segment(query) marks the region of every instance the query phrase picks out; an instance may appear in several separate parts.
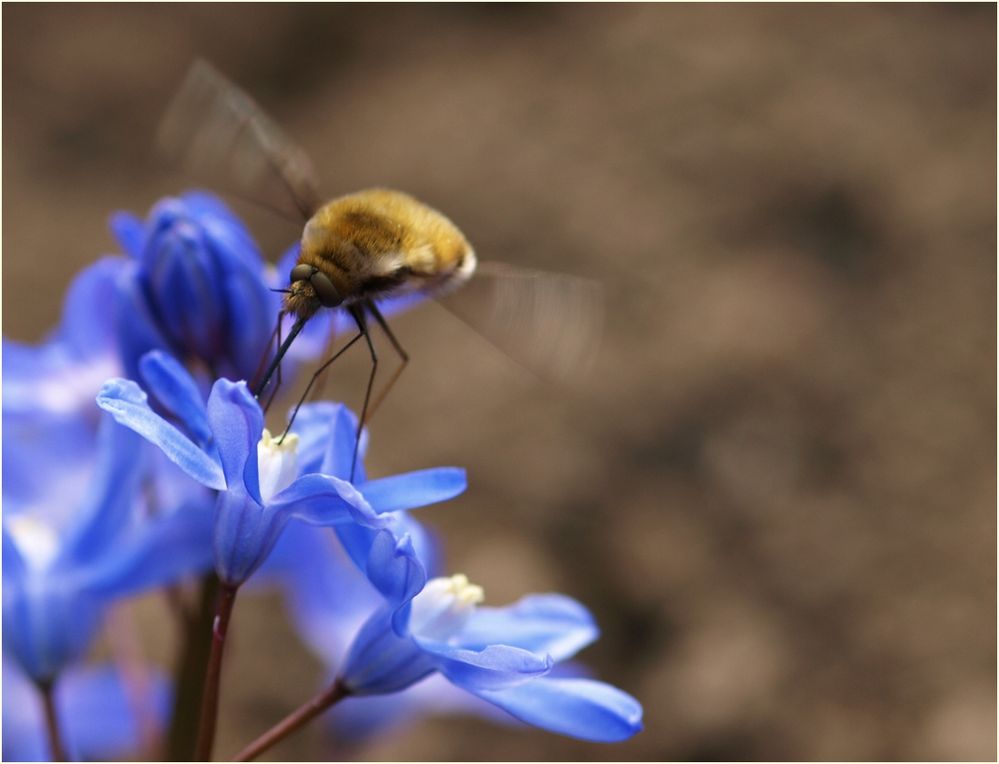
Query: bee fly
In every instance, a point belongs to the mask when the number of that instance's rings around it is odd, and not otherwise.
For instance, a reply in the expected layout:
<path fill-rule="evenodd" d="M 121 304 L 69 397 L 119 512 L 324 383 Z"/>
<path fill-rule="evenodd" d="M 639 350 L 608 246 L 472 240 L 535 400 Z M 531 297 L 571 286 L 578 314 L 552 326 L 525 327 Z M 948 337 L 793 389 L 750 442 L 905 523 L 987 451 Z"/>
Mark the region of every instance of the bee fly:
<path fill-rule="evenodd" d="M 290 418 L 286 433 L 316 381 L 336 359 L 363 337 L 372 360 L 355 443 L 354 465 L 362 429 L 410 360 L 379 309 L 378 300 L 417 293 L 436 298 L 461 295 L 465 300 L 450 299 L 444 306 L 530 370 L 544 376 L 571 377 L 592 354 L 603 319 L 600 287 L 589 279 L 518 269 L 491 262 L 478 267 L 474 250 L 459 229 L 443 214 L 402 192 L 378 188 L 361 191 L 321 203 L 311 163 L 253 100 L 202 59 L 193 64 L 162 122 L 158 141 L 168 154 L 202 171 L 215 171 L 235 182 L 238 194 L 282 214 L 292 213 L 305 221 L 298 261 L 291 271 L 275 333 L 278 349 L 254 391 L 259 398 L 277 372 L 272 400 L 280 382 L 280 363 L 298 334 L 320 308 L 343 309 L 353 318 L 359 332 L 314 373 Z M 371 317 L 382 331 L 402 361 L 373 404 L 370 398 L 379 360 L 368 329 Z M 283 315 L 295 316 L 286 339 L 280 337 Z"/>

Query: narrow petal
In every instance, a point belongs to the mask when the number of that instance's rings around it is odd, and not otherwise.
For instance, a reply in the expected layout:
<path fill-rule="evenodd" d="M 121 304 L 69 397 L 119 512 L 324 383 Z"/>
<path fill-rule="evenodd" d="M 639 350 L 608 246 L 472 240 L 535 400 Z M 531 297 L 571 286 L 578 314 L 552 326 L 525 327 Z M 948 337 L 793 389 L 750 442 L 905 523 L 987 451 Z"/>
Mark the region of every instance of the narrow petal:
<path fill-rule="evenodd" d="M 288 512 L 289 516 L 313 525 L 330 526 L 346 523 L 357 523 L 370 528 L 381 528 L 385 523 L 374 511 L 356 488 L 348 482 L 328 475 L 311 474 L 301 476 L 285 489 L 272 498 L 268 505 L 272 510 Z"/>
<path fill-rule="evenodd" d="M 338 419 L 342 414 L 344 408 L 343 404 L 326 401 L 302 404 L 295 420 L 294 433 L 299 436 L 298 455 L 298 464 L 302 474 L 317 472 L 345 479 L 349 477 L 332 470 L 321 469 Z"/>
<path fill-rule="evenodd" d="M 374 536 L 368 555 L 366 568 L 369 580 L 391 605 L 398 609 L 410 602 L 426 583 L 426 572 L 416 555 L 411 539 L 407 534 L 398 539 L 391 531 L 381 530 Z M 397 633 L 404 634 L 406 630 L 403 614 L 400 610 L 393 619 L 393 625 Z"/>
<path fill-rule="evenodd" d="M 226 487 L 226 481 L 222 468 L 217 462 L 188 439 L 174 426 L 151 410 L 146 395 L 134 381 L 114 378 L 106 383 L 97 398 L 98 405 L 113 416 L 116 421 L 134 431 L 161 449 L 169 459 L 193 478 L 209 488 L 223 491 Z"/>
<path fill-rule="evenodd" d="M 248 389 L 245 382 L 233 382 L 221 378 L 214 385 L 208 401 L 208 414 L 219 452 L 227 485 L 231 488 L 240 483 L 256 502 L 262 504 L 259 489 L 257 448 L 263 432 L 263 414 L 261 408 Z"/>
<path fill-rule="evenodd" d="M 417 643 L 434 656 L 434 661 L 439 671 L 456 685 L 469 690 L 498 690 L 518 685 L 545 675 L 552 669 L 553 661 L 547 656 L 539 655 L 523 649 L 502 645 L 492 645 L 480 651 L 474 651 L 443 644 L 416 639 Z"/>
<path fill-rule="evenodd" d="M 125 253 L 135 259 L 140 259 L 145 241 L 145 228 L 142 220 L 132 213 L 119 212 L 112 215 L 109 222 L 112 233 Z"/>
<path fill-rule="evenodd" d="M 521 721 L 543 729 L 576 738 L 597 742 L 619 742 L 627 739 L 642 730 L 642 709 L 638 701 L 626 693 L 605 683 L 587 679 L 562 679 L 542 678 L 502 690 L 472 689 L 475 694 L 505 710 Z"/>
<path fill-rule="evenodd" d="M 116 313 L 117 341 L 126 378 L 138 380 L 141 376 L 138 369 L 139 359 L 147 352 L 154 349 L 170 349 L 170 343 L 164 335 L 150 311 L 150 307 L 143 291 L 136 263 L 132 263 L 129 268 L 124 270 L 118 281 L 114 308 Z"/>
<path fill-rule="evenodd" d="M 57 333 L 58 339 L 79 359 L 93 359 L 97 356 L 117 352 L 114 346 L 115 330 L 114 312 L 107 309 L 108 305 L 113 304 L 117 280 L 127 266 L 127 260 L 117 257 L 105 257 L 90 265 L 76 276 L 66 293 L 60 326 Z"/>
<path fill-rule="evenodd" d="M 459 636 L 460 646 L 470 649 L 481 649 L 490 644 L 504 644 L 522 648 L 540 654 L 549 654 L 556 662 L 566 659 L 597 639 L 599 632 L 592 616 L 584 606 L 569 597 L 557 594 L 528 595 L 509 607 L 478 607 Z"/>
<path fill-rule="evenodd" d="M 356 440 L 358 418 L 344 405 L 338 412 L 333 422 L 326 453 L 320 471 L 324 474 L 330 474 L 346 480 L 350 478 Z M 357 456 L 357 466 L 354 477 L 356 482 L 361 483 L 365 480 L 363 464 L 367 446 L 367 430 L 362 433 Z"/>
<path fill-rule="evenodd" d="M 143 475 L 141 442 L 135 433 L 113 421 L 111 417 L 103 417 L 98 434 L 97 458 L 92 478 L 72 518 L 59 559 L 78 560 L 99 558 L 109 550 L 129 525 L 134 511 L 136 495 Z"/>
<path fill-rule="evenodd" d="M 200 447 L 205 448 L 212 440 L 212 432 L 207 416 L 206 406 L 196 381 L 178 361 L 164 351 L 154 350 L 141 357 L 139 364 L 140 372 L 147 388 L 154 398 L 177 419 L 181 421 Z"/>
<path fill-rule="evenodd" d="M 448 500 L 464 492 L 468 486 L 465 469 L 450 467 L 442 467 L 417 471 L 369 481 L 359 488 L 376 512 L 380 513 L 417 508 Z"/>
<path fill-rule="evenodd" d="M 223 290 L 228 303 L 228 320 L 239 329 L 229 332 L 229 339 L 225 352 L 231 363 L 231 372 L 240 378 L 249 379 L 254 374 L 262 355 L 266 351 L 279 305 L 278 295 L 269 291 L 264 283 L 262 268 L 259 263 L 250 264 L 239 262 L 228 269 L 223 282 Z"/>

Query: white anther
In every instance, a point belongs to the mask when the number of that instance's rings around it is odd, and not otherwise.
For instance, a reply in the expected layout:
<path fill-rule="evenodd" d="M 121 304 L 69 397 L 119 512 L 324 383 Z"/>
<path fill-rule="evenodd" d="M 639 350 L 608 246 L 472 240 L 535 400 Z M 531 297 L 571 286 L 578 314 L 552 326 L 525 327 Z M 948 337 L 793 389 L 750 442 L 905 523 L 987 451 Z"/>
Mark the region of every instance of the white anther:
<path fill-rule="evenodd" d="M 59 541 L 55 530 L 48 524 L 35 517 L 27 515 L 16 515 L 5 520 L 6 527 L 20 554 L 29 567 L 37 571 L 42 571 L 53 561 L 59 550 Z"/>
<path fill-rule="evenodd" d="M 469 582 L 466 576 L 459 574 L 449 578 L 443 577 L 430 580 L 419 594 L 413 599 L 410 620 L 410 630 L 415 636 L 430 640 L 444 642 L 461 632 L 477 605 L 483 601 L 484 595 L 482 588 Z"/>
<path fill-rule="evenodd" d="M 286 434 L 280 442 L 272 436 L 268 430 L 264 429 L 258 445 L 258 468 L 260 493 L 265 505 L 274 496 L 289 486 L 298 476 L 297 450 L 299 439 L 296 434 Z"/>

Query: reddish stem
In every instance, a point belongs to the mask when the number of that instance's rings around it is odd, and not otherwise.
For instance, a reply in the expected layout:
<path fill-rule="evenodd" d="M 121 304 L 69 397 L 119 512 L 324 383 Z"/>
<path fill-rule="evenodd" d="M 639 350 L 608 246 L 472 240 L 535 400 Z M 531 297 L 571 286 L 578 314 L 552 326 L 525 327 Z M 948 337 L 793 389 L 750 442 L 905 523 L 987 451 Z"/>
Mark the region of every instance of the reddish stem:
<path fill-rule="evenodd" d="M 66 751 L 60 731 L 54 696 L 54 685 L 52 681 L 37 684 L 42 698 L 52 761 L 68 762 Z"/>
<path fill-rule="evenodd" d="M 303 705 L 242 750 L 232 761 L 251 761 L 274 745 L 302 727 L 308 722 L 347 696 L 349 692 L 345 686 L 338 680 L 326 690 Z"/>
<path fill-rule="evenodd" d="M 228 627 L 238 587 L 233 587 L 222 584 L 219 590 L 219 595 L 216 605 L 216 613 L 213 625 L 211 651 L 203 687 L 198 738 L 195 755 L 196 761 L 211 761 L 218 713 L 218 703 L 222 662 Z"/>

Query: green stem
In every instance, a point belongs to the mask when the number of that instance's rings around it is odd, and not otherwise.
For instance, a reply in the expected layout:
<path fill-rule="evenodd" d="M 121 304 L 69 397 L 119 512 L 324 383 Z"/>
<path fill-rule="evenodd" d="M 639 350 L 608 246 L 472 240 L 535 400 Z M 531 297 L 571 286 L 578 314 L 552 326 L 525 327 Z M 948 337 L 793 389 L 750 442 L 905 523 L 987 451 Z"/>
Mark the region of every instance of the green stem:
<path fill-rule="evenodd" d="M 302 727 L 308 722 L 349 695 L 349 691 L 338 679 L 328 689 L 316 696 L 293 712 L 280 722 L 243 749 L 232 761 L 252 761 L 271 747 Z"/>
<path fill-rule="evenodd" d="M 221 584 L 212 631 L 211 650 L 203 688 L 198 736 L 195 754 L 196 761 L 211 761 L 218 713 L 218 703 L 223 656 L 229 623 L 238 588 Z"/>

